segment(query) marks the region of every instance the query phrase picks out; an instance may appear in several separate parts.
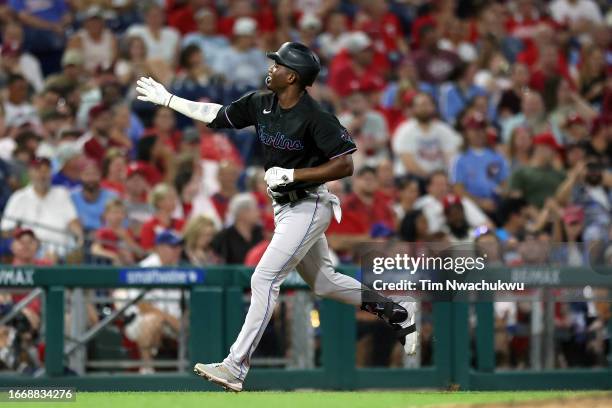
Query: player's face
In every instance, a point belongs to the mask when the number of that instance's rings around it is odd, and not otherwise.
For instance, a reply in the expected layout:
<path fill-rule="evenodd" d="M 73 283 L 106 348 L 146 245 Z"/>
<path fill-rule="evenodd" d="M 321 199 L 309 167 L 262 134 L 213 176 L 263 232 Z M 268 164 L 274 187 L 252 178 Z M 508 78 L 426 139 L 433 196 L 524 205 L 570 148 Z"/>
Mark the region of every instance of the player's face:
<path fill-rule="evenodd" d="M 295 75 L 295 73 L 287 67 L 275 63 L 268 69 L 268 74 L 265 80 L 267 88 L 273 91 L 277 91 L 283 89 L 291 84 L 291 77 Z"/>

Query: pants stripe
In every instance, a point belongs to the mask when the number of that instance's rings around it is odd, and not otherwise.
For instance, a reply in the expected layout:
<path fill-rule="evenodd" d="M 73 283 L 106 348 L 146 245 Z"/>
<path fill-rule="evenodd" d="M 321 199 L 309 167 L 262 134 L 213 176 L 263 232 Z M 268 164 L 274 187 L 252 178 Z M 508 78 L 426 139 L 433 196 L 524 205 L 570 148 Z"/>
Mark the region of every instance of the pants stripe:
<path fill-rule="evenodd" d="M 269 310 L 269 304 L 271 292 L 275 282 L 278 277 L 285 267 L 295 255 L 301 247 L 309 232 L 314 220 L 318 207 L 319 198 L 321 198 L 317 192 L 317 199 L 315 204 L 315 208 L 310 222 L 305 234 L 291 256 L 287 260 L 275 275 L 271 283 L 267 298 L 267 302 L 266 309 L 262 323 L 259 328 L 254 339 L 245 356 L 242 360 L 240 364 L 240 370 L 239 379 L 244 381 L 243 375 L 243 371 L 244 363 L 248 358 L 249 360 L 252 353 L 253 344 L 256 340 L 265 324 L 264 323 L 267 317 Z"/>

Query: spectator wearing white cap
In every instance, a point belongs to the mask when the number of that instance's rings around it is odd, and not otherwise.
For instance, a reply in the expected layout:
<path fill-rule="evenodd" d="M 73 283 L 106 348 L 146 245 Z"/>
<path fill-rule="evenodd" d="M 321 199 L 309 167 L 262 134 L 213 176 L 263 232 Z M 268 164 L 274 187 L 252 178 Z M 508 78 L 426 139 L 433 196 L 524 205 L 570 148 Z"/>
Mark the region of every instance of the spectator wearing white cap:
<path fill-rule="evenodd" d="M 144 40 L 147 50 L 147 56 L 149 60 L 160 60 L 173 67 L 177 59 L 180 37 L 178 31 L 173 28 L 164 26 L 164 13 L 162 8 L 156 4 L 150 4 L 145 11 L 145 24 L 132 25 L 127 31 L 127 35 L 131 36 L 135 35 L 140 37 Z"/>
<path fill-rule="evenodd" d="M 267 71 L 269 63 L 264 53 L 256 45 L 257 23 L 253 18 L 247 17 L 241 17 L 236 20 L 233 27 L 233 33 L 232 46 L 223 51 L 212 67 L 215 72 L 225 77 L 229 84 L 245 90 L 261 88 L 263 81 L 263 76 Z"/>
<path fill-rule="evenodd" d="M 52 185 L 63 186 L 69 189 L 73 189 L 81 185 L 80 176 L 81 178 L 82 163 L 84 158 L 82 149 L 77 142 L 62 142 L 57 148 L 55 157 L 56 161 L 56 166 L 59 171 L 55 173 L 52 179 Z"/>
<path fill-rule="evenodd" d="M 288 38 L 292 41 L 299 42 L 306 45 L 313 50 L 317 51 L 319 47 L 318 42 L 318 35 L 321 31 L 322 27 L 322 21 L 315 13 L 304 13 L 301 17 L 298 23 L 298 29 L 290 31 Z"/>
<path fill-rule="evenodd" d="M 383 77 L 388 65 L 381 62 L 386 60 L 386 56 L 381 60 L 380 55 L 375 52 L 372 41 L 366 33 L 358 31 L 352 33 L 347 39 L 344 45 L 345 51 L 337 55 L 332 61 L 330 65 L 330 72 L 328 84 L 338 96 L 344 97 L 361 88 L 369 88 L 371 91 L 382 90 L 385 83 Z"/>
<path fill-rule="evenodd" d="M 99 68 L 107 68 L 111 66 L 117 55 L 117 41 L 113 34 L 109 29 L 105 27 L 106 17 L 104 10 L 99 5 L 92 5 L 85 11 L 84 16 L 83 28 L 76 33 L 74 45 L 78 46 L 82 51 L 85 58 L 84 66 L 88 71 L 92 72 Z"/>
<path fill-rule="evenodd" d="M 327 18 L 327 21 L 325 31 L 319 35 L 318 40 L 320 52 L 320 56 L 325 59 L 330 59 L 332 58 L 341 51 L 351 34 L 348 31 L 348 19 L 346 15 L 339 11 L 331 13 Z"/>
<path fill-rule="evenodd" d="M 183 49 L 190 45 L 196 45 L 201 51 L 204 57 L 205 62 L 210 66 L 214 65 L 219 58 L 223 51 L 229 47 L 229 42 L 225 37 L 216 34 L 217 22 L 216 14 L 209 8 L 202 8 L 196 12 L 195 17 L 198 29 L 197 32 L 191 33 L 184 37 L 182 44 Z"/>
<path fill-rule="evenodd" d="M 11 231 L 19 227 L 32 229 L 41 242 L 43 252 L 58 255 L 66 255 L 74 244 L 73 236 L 77 238 L 77 242 L 83 242 L 83 231 L 74 205 L 67 190 L 63 187 L 51 185 L 51 163 L 49 159 L 37 157 L 32 160 L 29 165 L 29 174 L 30 184 L 14 193 L 9 199 L 4 211 L 1 226 L 2 232 Z"/>

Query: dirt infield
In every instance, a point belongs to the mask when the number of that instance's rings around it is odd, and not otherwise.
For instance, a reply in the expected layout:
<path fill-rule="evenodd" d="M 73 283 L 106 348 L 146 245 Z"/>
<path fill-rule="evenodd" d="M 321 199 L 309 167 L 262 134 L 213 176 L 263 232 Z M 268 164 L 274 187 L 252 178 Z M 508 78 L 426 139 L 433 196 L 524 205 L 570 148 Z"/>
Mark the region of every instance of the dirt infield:
<path fill-rule="evenodd" d="M 566 408 L 612 408 L 612 393 L 599 396 L 560 398 L 547 400 L 520 402 L 519 401 L 506 403 L 486 404 L 455 405 L 444 407 L 447 408 L 557 408 L 561 407 Z"/>

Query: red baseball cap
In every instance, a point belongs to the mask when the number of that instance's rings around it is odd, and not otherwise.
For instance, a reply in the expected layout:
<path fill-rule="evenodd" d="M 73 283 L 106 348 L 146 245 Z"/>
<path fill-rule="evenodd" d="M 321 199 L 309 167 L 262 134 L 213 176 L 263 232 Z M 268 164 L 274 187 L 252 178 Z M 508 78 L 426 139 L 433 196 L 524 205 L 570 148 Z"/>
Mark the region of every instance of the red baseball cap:
<path fill-rule="evenodd" d="M 147 176 L 146 168 L 145 168 L 144 164 L 143 164 L 139 162 L 133 162 L 128 165 L 127 170 L 127 176 L 128 178 L 136 174 L 139 174 L 146 178 Z"/>
<path fill-rule="evenodd" d="M 13 235 L 15 239 L 18 239 L 25 235 L 29 235 L 33 238 L 37 240 L 38 239 L 36 235 L 32 229 L 28 228 L 18 228 L 14 231 Z"/>
<path fill-rule="evenodd" d="M 483 129 L 487 127 L 487 120 L 482 114 L 478 113 L 473 113 L 464 119 L 463 123 L 464 129 Z"/>
<path fill-rule="evenodd" d="M 534 136 L 533 141 L 533 146 L 540 145 L 547 146 L 555 151 L 559 151 L 560 147 L 557 142 L 553 134 L 549 132 L 544 132 Z"/>
<path fill-rule="evenodd" d="M 568 127 L 576 124 L 580 124 L 585 125 L 586 123 L 585 119 L 581 116 L 577 114 L 573 113 L 568 115 L 565 122 L 565 126 Z"/>
<path fill-rule="evenodd" d="M 21 53 L 21 49 L 18 45 L 9 43 L 5 43 L 2 47 L 0 52 L 3 57 L 16 57 L 20 55 Z"/>
<path fill-rule="evenodd" d="M 443 199 L 443 206 L 445 211 L 449 209 L 451 207 L 457 205 L 462 205 L 461 197 L 455 194 L 450 193 L 452 194 L 447 194 Z"/>
<path fill-rule="evenodd" d="M 49 158 L 36 156 L 30 162 L 30 166 L 37 167 L 44 164 L 50 167 L 51 166 L 51 162 Z"/>
<path fill-rule="evenodd" d="M 88 115 L 90 123 L 102 114 L 107 112 L 111 112 L 108 106 L 104 104 L 98 104 L 91 108 Z"/>

